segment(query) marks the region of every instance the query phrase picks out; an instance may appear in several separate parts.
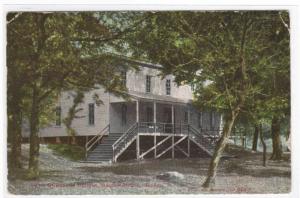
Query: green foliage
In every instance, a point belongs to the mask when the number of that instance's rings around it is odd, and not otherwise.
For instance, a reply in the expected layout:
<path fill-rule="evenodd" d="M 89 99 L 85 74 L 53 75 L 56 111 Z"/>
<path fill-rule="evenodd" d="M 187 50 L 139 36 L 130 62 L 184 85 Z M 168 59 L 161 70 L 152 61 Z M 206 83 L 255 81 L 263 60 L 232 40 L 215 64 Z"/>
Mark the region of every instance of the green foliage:
<path fill-rule="evenodd" d="M 85 156 L 85 149 L 82 147 L 76 145 L 62 144 L 48 144 L 48 148 L 54 151 L 55 154 L 59 155 L 72 160 L 75 161 L 83 160 Z"/>
<path fill-rule="evenodd" d="M 119 57 L 111 53 L 106 49 L 117 53 L 121 49 L 124 44 L 122 38 L 134 28 L 131 26 L 133 22 L 132 15 L 123 13 L 97 12 L 74 12 L 34 13 L 26 12 L 24 13 L 10 13 L 6 16 L 8 21 L 7 28 L 7 37 L 8 41 L 7 50 L 8 84 L 8 94 L 9 108 L 14 105 L 13 99 L 18 97 L 22 99 L 23 114 L 24 118 L 30 116 L 33 87 L 37 90 L 38 99 L 40 110 L 39 115 L 42 126 L 53 120 L 53 108 L 61 91 L 68 90 L 79 90 L 84 92 L 101 87 L 114 94 L 121 97 L 128 97 L 126 88 L 122 83 L 120 78 L 119 71 L 124 69 L 128 69 L 132 68 Z M 97 104 L 101 105 L 101 99 L 96 96 L 94 98 Z M 125 21 L 128 21 L 122 27 L 121 24 Z"/>
<path fill-rule="evenodd" d="M 71 126 L 74 119 L 79 118 L 81 118 L 81 116 L 75 115 L 84 109 L 80 108 L 77 108 L 79 104 L 80 105 L 83 102 L 84 98 L 84 93 L 79 91 L 75 93 L 73 101 L 73 105 L 70 108 L 68 112 L 68 116 L 67 117 L 63 119 L 63 123 L 65 124 L 68 135 L 73 136 L 77 135 L 75 129 Z"/>
<path fill-rule="evenodd" d="M 115 25 L 110 23 L 106 23 L 107 19 L 111 17 L 110 13 L 82 12 L 24 12 L 14 13 L 12 12 L 7 14 L 7 63 L 8 75 L 7 79 L 8 93 L 8 114 L 17 117 L 20 113 L 16 115 L 16 109 L 20 109 L 23 119 L 28 119 L 30 124 L 30 151 L 29 174 L 31 178 L 39 175 L 38 166 L 39 141 L 38 136 L 39 128 L 53 120 L 53 109 L 59 98 L 61 91 L 77 90 L 83 93 L 100 87 L 109 92 L 121 97 L 128 98 L 127 90 L 120 78 L 120 71 L 126 69 L 131 69 L 130 65 L 126 65 L 120 57 L 109 52 L 117 52 L 124 48 L 123 36 L 132 29 L 130 20 L 126 23 L 125 28 L 119 26 L 126 18 L 120 18 L 112 15 L 112 19 L 120 22 Z M 76 105 L 71 107 L 69 117 L 66 122 L 69 133 L 74 134 L 75 132 L 71 126 L 72 121 L 76 114 Z M 94 97 L 97 104 L 101 104 L 101 99 Z M 11 125 L 14 124 L 11 118 L 9 121 L 9 129 L 12 129 Z"/>
<path fill-rule="evenodd" d="M 176 12 L 145 12 L 147 17 L 140 29 L 135 35 L 135 39 L 130 43 L 136 51 L 132 54 L 137 57 L 146 57 L 152 62 L 163 65 L 164 75 L 175 74 L 177 84 L 193 84 L 195 88 L 194 95 L 194 104 L 200 108 L 214 109 L 226 113 L 238 106 L 243 115 L 248 114 L 254 114 L 262 119 L 278 114 L 285 116 L 289 114 L 290 103 L 289 31 L 281 18 L 288 24 L 289 22 L 288 13 L 283 11 L 224 11 L 219 12 L 209 11 L 198 12 L 184 11 Z"/>

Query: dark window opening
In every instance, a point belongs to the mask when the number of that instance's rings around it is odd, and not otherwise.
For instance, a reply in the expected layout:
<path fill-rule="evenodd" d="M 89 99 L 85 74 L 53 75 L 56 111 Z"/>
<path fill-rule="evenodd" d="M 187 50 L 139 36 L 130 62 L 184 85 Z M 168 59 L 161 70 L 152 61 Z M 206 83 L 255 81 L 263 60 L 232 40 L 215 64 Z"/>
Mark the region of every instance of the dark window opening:
<path fill-rule="evenodd" d="M 146 91 L 147 93 L 151 92 L 151 76 L 147 75 L 146 78 Z"/>
<path fill-rule="evenodd" d="M 56 126 L 61 126 L 61 107 L 59 106 L 55 108 L 57 109 L 55 110 L 56 114 Z"/>
<path fill-rule="evenodd" d="M 171 81 L 172 80 L 168 79 L 166 81 L 166 95 L 171 95 Z"/>
<path fill-rule="evenodd" d="M 95 124 L 94 117 L 94 112 L 95 110 L 94 109 L 95 107 L 93 103 L 92 103 L 90 104 L 89 105 L 89 125 L 94 125 Z"/>

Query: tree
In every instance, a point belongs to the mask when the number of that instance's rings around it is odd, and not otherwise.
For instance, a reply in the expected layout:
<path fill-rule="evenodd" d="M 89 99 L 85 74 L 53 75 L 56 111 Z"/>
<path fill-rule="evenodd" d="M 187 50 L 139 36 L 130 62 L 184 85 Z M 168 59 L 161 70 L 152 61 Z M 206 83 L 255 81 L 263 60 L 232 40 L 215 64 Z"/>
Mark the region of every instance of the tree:
<path fill-rule="evenodd" d="M 255 128 L 255 129 L 253 137 L 252 148 L 253 151 L 257 151 L 257 146 L 259 134 L 259 128 L 256 124 L 254 128 Z"/>
<path fill-rule="evenodd" d="M 263 166 L 266 167 L 266 144 L 264 140 L 264 136 L 263 132 L 264 133 L 262 128 L 262 124 L 260 124 L 258 130 L 260 131 L 258 131 L 261 143 L 262 143 L 263 149 Z"/>
<path fill-rule="evenodd" d="M 107 48 L 114 49 L 114 42 L 124 33 L 123 29 L 109 25 L 105 25 L 105 22 L 100 20 L 101 18 L 100 14 L 94 13 L 72 13 L 68 12 L 46 13 L 27 13 L 10 13 L 8 17 L 8 45 L 7 49 L 8 53 L 8 84 L 9 88 L 8 97 L 14 101 L 18 101 L 21 105 L 24 100 L 27 105 L 22 109 L 16 108 L 20 111 L 23 111 L 30 123 L 30 152 L 28 172 L 28 178 L 37 178 L 39 175 L 38 163 L 39 151 L 39 138 L 38 134 L 42 119 L 42 115 L 52 109 L 61 91 L 68 90 L 74 90 L 87 91 L 101 87 L 110 92 L 118 96 L 127 97 L 126 88 L 123 84 L 119 74 L 120 68 L 129 67 L 119 58 L 111 54 L 107 53 Z M 19 112 L 14 112 L 15 102 L 11 102 L 8 111 L 13 117 L 19 117 Z M 21 136 L 20 122 L 14 122 L 11 126 L 17 126 L 12 133 Z M 13 140 L 13 148 L 20 148 L 20 141 Z M 26 90 L 25 93 L 15 88 L 20 86 Z"/>
<path fill-rule="evenodd" d="M 224 115 L 224 125 L 222 134 L 216 146 L 212 157 L 207 176 L 203 186 L 208 188 L 215 180 L 217 167 L 237 117 L 243 111 L 245 111 L 244 107 L 256 94 L 260 94 L 260 84 L 253 84 L 251 77 L 256 76 L 258 71 L 263 70 L 267 72 L 265 66 L 270 66 L 270 62 L 279 58 L 274 49 L 274 42 L 269 42 L 270 40 L 277 39 L 273 26 L 281 23 L 278 17 L 278 12 L 242 11 L 237 12 L 175 12 L 145 13 L 151 16 L 143 25 L 140 32 L 136 34 L 131 44 L 139 49 L 133 54 L 138 57 L 143 57 L 155 63 L 158 63 L 164 66 L 163 73 L 175 75 L 175 79 L 178 84 L 194 84 L 196 89 L 194 95 L 195 104 L 201 107 L 206 107 L 218 110 Z"/>

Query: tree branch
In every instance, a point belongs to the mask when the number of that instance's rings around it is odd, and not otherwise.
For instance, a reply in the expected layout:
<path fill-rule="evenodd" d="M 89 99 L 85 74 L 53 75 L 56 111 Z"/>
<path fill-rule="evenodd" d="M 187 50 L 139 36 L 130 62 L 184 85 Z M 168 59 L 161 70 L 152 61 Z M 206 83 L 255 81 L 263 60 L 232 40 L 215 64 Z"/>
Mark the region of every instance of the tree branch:
<path fill-rule="evenodd" d="M 281 14 L 281 12 L 278 13 L 281 20 L 281 21 L 288 31 L 290 35 L 290 30 L 289 26 L 284 20 Z"/>
<path fill-rule="evenodd" d="M 16 20 L 16 19 L 24 13 L 20 12 L 16 14 L 13 18 L 8 21 L 7 20 L 7 24 L 9 24 Z"/>

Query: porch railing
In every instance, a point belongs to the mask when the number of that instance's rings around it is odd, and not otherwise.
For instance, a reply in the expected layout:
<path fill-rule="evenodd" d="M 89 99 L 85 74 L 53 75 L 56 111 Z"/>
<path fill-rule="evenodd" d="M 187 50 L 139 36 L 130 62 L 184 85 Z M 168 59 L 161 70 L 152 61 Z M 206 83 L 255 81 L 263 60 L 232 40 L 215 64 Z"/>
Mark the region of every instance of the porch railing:
<path fill-rule="evenodd" d="M 138 132 L 138 123 L 134 123 L 122 136 L 118 139 L 117 140 L 112 146 L 113 154 L 113 162 L 115 162 L 118 156 L 122 151 L 123 150 L 127 148 L 125 147 L 131 143 L 131 142 L 136 136 Z"/>
<path fill-rule="evenodd" d="M 107 133 L 109 133 L 110 127 L 109 123 L 107 126 L 103 128 L 100 132 L 91 139 L 90 140 L 86 142 L 85 147 L 85 156 L 87 159 L 87 154 L 95 145 L 95 144 L 99 142 L 103 136 L 104 135 Z"/>
<path fill-rule="evenodd" d="M 188 132 L 188 124 L 178 123 L 173 124 L 171 123 L 162 123 L 144 122 L 140 122 L 139 125 L 139 133 L 155 133 L 178 134 L 187 134 Z"/>

